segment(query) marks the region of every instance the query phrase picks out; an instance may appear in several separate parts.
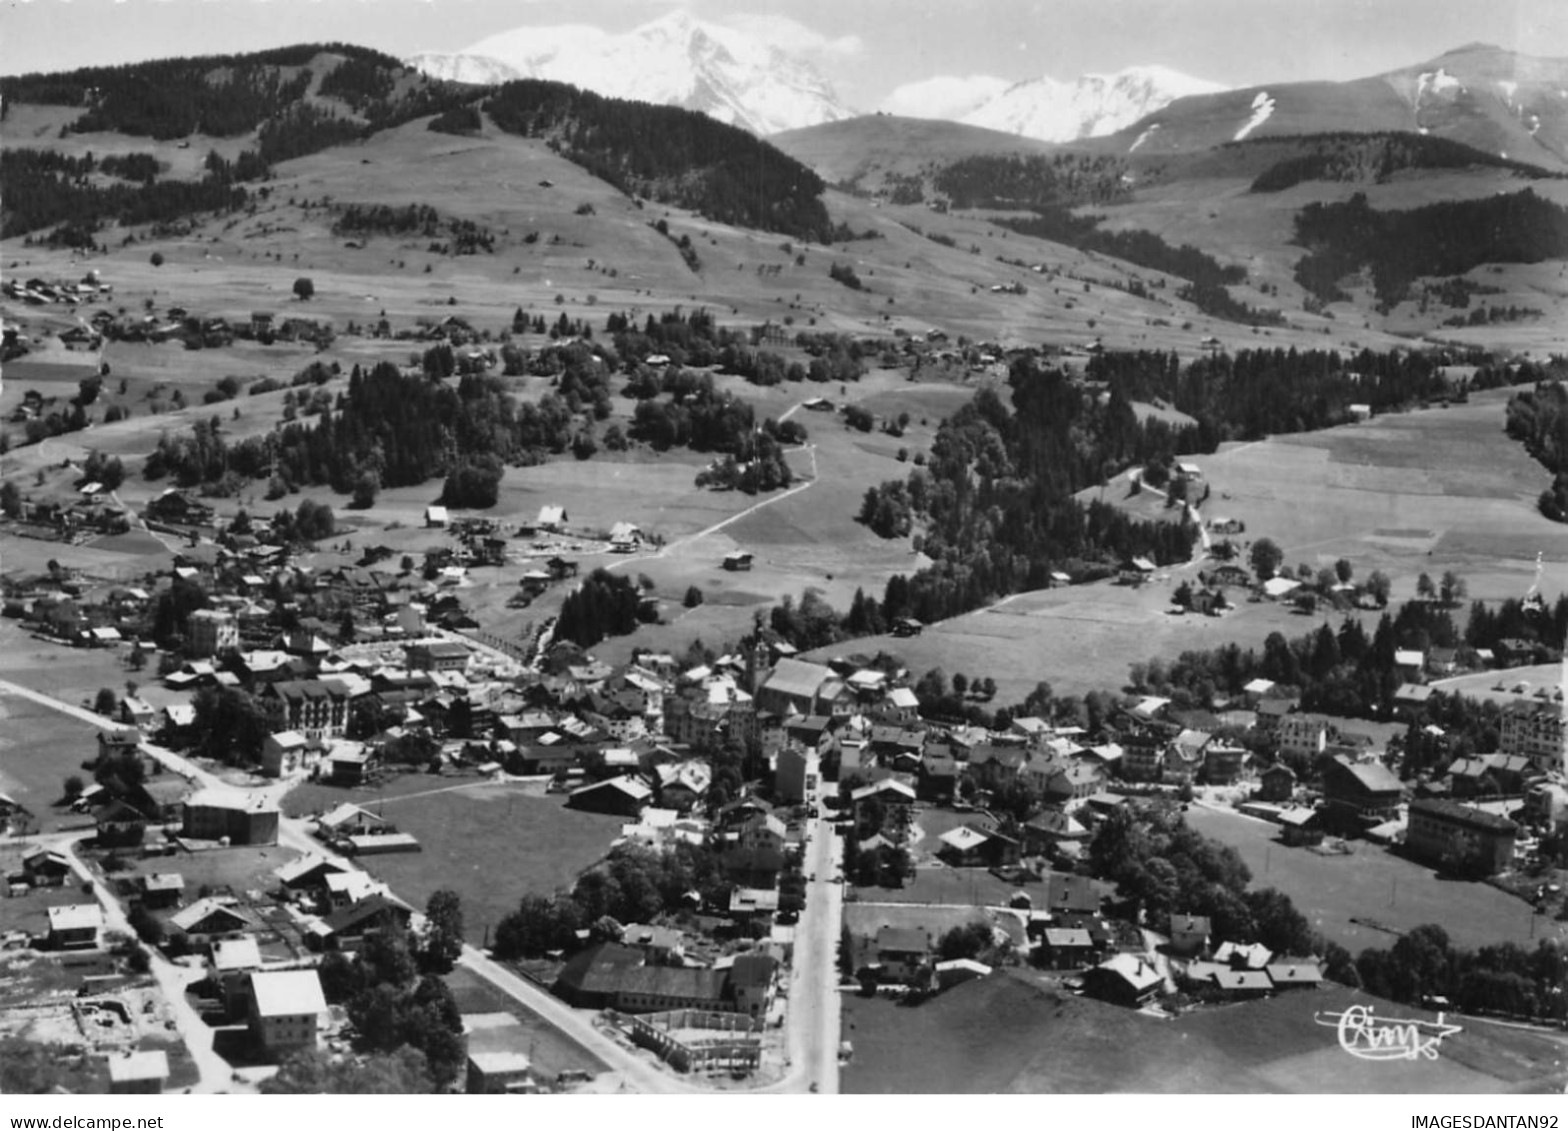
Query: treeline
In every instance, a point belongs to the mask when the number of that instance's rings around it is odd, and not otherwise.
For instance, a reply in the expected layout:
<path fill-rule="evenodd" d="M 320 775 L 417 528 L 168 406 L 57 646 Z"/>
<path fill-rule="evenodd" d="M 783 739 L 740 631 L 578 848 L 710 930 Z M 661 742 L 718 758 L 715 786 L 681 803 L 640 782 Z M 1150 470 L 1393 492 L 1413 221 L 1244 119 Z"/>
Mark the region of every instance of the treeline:
<path fill-rule="evenodd" d="M 1454 947 L 1442 926 L 1428 924 L 1411 929 L 1388 949 L 1368 948 L 1356 956 L 1352 978 L 1337 972 L 1336 980 L 1347 982 L 1376 996 L 1424 1009 L 1432 998 L 1443 997 L 1464 1014 L 1497 1015 L 1561 1023 L 1568 1020 L 1568 1000 L 1562 989 L 1568 982 L 1568 952 L 1555 939 L 1540 939 L 1533 949 L 1511 942 L 1494 943 L 1472 950 Z"/>
<path fill-rule="evenodd" d="M 601 865 L 581 875 L 571 890 L 550 895 L 531 893 L 523 896 L 517 909 L 500 920 L 494 936 L 494 951 L 498 958 L 538 957 L 552 950 L 576 951 L 582 944 L 577 932 L 587 930 L 595 932 L 595 941 L 619 941 L 621 924 L 652 922 L 685 908 L 688 896 L 695 892 L 705 905 L 719 905 L 728 898 L 730 883 L 715 853 L 707 847 L 680 842 L 660 853 L 633 846 L 618 846 Z"/>
<path fill-rule="evenodd" d="M 1549 609 L 1535 614 L 1519 600 L 1506 600 L 1493 609 L 1478 601 L 1471 605 L 1463 631 L 1441 601 L 1408 601 L 1394 614 L 1383 614 L 1370 636 L 1359 620 L 1347 617 L 1337 631 L 1326 625 L 1292 640 L 1277 632 L 1269 634 L 1261 650 L 1229 644 L 1207 651 L 1185 651 L 1174 661 L 1154 659 L 1131 666 L 1128 687 L 1137 693 L 1164 695 L 1183 708 L 1209 709 L 1240 696 L 1249 681 L 1260 678 L 1273 681 L 1281 694 L 1300 694 L 1303 709 L 1354 718 L 1386 718 L 1401 681 L 1394 653 L 1403 649 L 1497 649 L 1506 642 L 1525 642 L 1539 649 L 1529 657 L 1554 655 L 1568 629 L 1568 596 Z M 1459 698 L 1429 708 L 1444 713 L 1441 722 L 1467 742 L 1470 749 L 1485 752 L 1496 747 L 1496 710 L 1490 704 L 1477 704 L 1467 711 Z"/>
<path fill-rule="evenodd" d="M 466 89 L 416 76 L 412 83 L 399 83 L 408 73 L 396 59 L 362 48 L 333 44 L 299 46 L 241 56 L 166 59 L 110 68 L 90 68 L 59 75 L 30 75 L 0 80 L 0 107 L 19 102 L 86 107 L 83 115 L 65 128 L 65 132 L 110 131 L 164 141 L 191 136 L 235 137 L 256 131 L 256 144 L 231 162 L 210 154 L 201 181 L 159 180 L 151 156 L 113 166 L 107 158 L 99 167 L 136 185 L 96 186 L 79 181 L 85 170 L 58 155 L 32 156 L 26 150 L 10 152 L 0 168 L 0 196 L 5 202 L 0 234 L 7 238 L 59 223 L 49 243 L 94 247 L 92 234 L 108 219 L 127 224 L 170 222 L 193 213 L 239 208 L 248 198 L 236 184 L 266 178 L 276 163 L 369 136 L 374 131 L 456 107 L 473 96 Z M 324 52 L 347 57 L 323 76 L 318 97 L 338 99 L 344 107 L 305 100 L 314 75 L 307 65 Z"/>
<path fill-rule="evenodd" d="M 582 342 L 552 347 L 535 359 L 535 369 L 554 373 L 555 388 L 536 403 L 516 401 L 501 378 L 480 372 L 461 373 L 455 383 L 441 378 L 453 370 L 452 350 L 445 343 L 427 351 L 423 373 L 409 375 L 386 361 L 367 371 L 353 367 L 346 391 L 333 400 L 323 389 L 315 422 L 291 418 L 275 433 L 228 444 L 216 418 L 196 422 L 186 435 L 163 435 L 143 468 L 146 479 L 172 478 L 177 485 L 229 496 L 251 479 L 271 477 L 268 494 L 275 498 L 311 484 L 370 499 L 382 487 L 414 486 L 445 475 L 454 506 L 493 503 L 503 465 L 533 465 L 572 449 L 581 459 L 593 454 L 592 425 L 610 414 L 609 368 Z M 805 430 L 794 422 L 757 421 L 750 405 L 713 387 L 711 375 L 678 371 L 659 378 L 659 392 L 668 392 L 671 400 L 640 402 L 630 434 L 662 450 L 675 446 L 724 454 L 758 466 L 748 478 L 740 468 L 735 486 L 760 491 L 788 482 L 781 446 L 804 442 Z M 315 384 L 331 376 L 330 369 L 312 365 L 295 382 Z"/>
<path fill-rule="evenodd" d="M 1505 430 L 1509 436 L 1523 443 L 1531 455 L 1553 474 L 1553 483 L 1539 496 L 1538 505 L 1543 514 L 1554 521 L 1568 522 L 1568 388 L 1560 381 L 1538 383 L 1534 389 L 1522 390 L 1511 397 L 1506 405 Z"/>
<path fill-rule="evenodd" d="M 1286 894 L 1272 888 L 1247 890 L 1253 875 L 1236 850 L 1190 829 L 1174 806 L 1156 806 L 1138 812 L 1125 808 L 1113 813 L 1098 829 L 1088 851 L 1093 875 L 1116 883 L 1119 897 L 1135 903 L 1151 929 L 1168 934 L 1172 914 L 1188 914 L 1209 917 L 1212 937 L 1238 943 L 1259 942 L 1276 954 L 1297 957 L 1324 953 L 1328 948 Z"/>
<path fill-rule="evenodd" d="M 1363 269 L 1370 269 L 1379 306 L 1385 311 L 1406 297 L 1412 283 L 1422 276 L 1459 275 L 1483 263 L 1533 263 L 1568 255 L 1568 210 L 1525 189 L 1519 193 L 1436 203 L 1406 210 L 1373 210 L 1362 192 L 1343 203 L 1310 203 L 1296 215 L 1294 241 L 1309 252 L 1297 262 L 1293 275 L 1300 285 L 1324 302 L 1349 300 L 1339 281 Z"/>
<path fill-rule="evenodd" d="M 1131 195 L 1123 177 L 1126 172 L 1126 162 L 1111 156 L 1064 153 L 1052 155 L 977 155 L 944 165 L 932 178 L 933 189 L 947 197 L 953 209 L 1001 209 L 1053 207 L 1113 203 Z"/>
<path fill-rule="evenodd" d="M 455 106 L 431 119 L 427 129 L 432 131 L 462 136 L 469 136 L 479 133 L 483 126 L 482 117 L 478 109 L 471 105 Z"/>
<path fill-rule="evenodd" d="M 227 211 L 244 207 L 249 196 L 223 161 L 209 158 L 207 175 L 199 180 L 157 180 L 155 160 L 150 173 L 144 161 L 120 166 L 130 183 L 98 184 L 87 179 L 92 170 L 91 157 L 75 160 L 47 151 L 24 148 L 8 150 L 0 172 L 0 238 L 13 238 L 59 224 L 44 240 L 54 246 L 93 247 L 102 224 L 111 221 L 126 225 L 170 222 L 195 212 Z M 100 168 L 111 171 L 107 158 Z"/>
<path fill-rule="evenodd" d="M 693 210 L 720 222 L 821 242 L 832 240 L 834 229 L 820 196 L 825 185 L 815 173 L 752 134 L 693 111 L 609 98 L 562 84 L 531 79 L 507 83 L 484 101 L 483 110 L 499 128 L 521 136 L 547 138 L 561 154 L 628 194 Z"/>
<path fill-rule="evenodd" d="M 412 204 L 400 207 L 381 204 L 350 204 L 342 208 L 333 226 L 334 235 L 371 235 L 415 236 L 436 241 L 444 237 L 449 242 L 433 244 L 432 249 L 459 255 L 494 252 L 494 233 L 473 220 L 445 217 L 434 207 L 424 204 Z"/>
<path fill-rule="evenodd" d="M 1249 189 L 1256 194 L 1278 192 L 1308 181 L 1381 183 L 1397 172 L 1412 169 L 1455 169 L 1482 167 L 1508 170 L 1525 177 L 1542 178 L 1553 176 L 1545 169 L 1488 153 L 1450 139 L 1401 131 L 1373 133 L 1335 133 L 1303 136 L 1289 139 L 1265 138 L 1227 143 L 1221 149 L 1256 147 L 1290 149 L 1296 153 L 1273 164 L 1256 177 Z"/>
<path fill-rule="evenodd" d="M 1375 352 L 1365 349 L 1354 355 L 1294 348 L 1240 351 L 1197 359 L 1183 367 L 1176 353 L 1115 351 L 1093 356 L 1085 367 L 1088 378 L 1109 383 L 1112 397 L 1141 402 L 1162 401 L 1197 420 L 1197 426 L 1177 430 L 1174 451 L 1192 453 L 1213 451 L 1222 441 L 1258 439 L 1268 435 L 1318 430 L 1351 421 L 1350 404 L 1367 404 L 1377 413 L 1402 409 L 1451 392 L 1438 364 L 1428 355 L 1410 351 Z M 1140 458 L 1123 442 L 1108 453 L 1115 458 Z M 1125 414 L 1109 414 L 1110 423 L 1125 422 Z"/>
<path fill-rule="evenodd" d="M 1031 356 L 1014 361 L 1010 378 L 1013 406 L 1010 411 L 994 391 L 984 390 L 940 425 L 926 467 L 914 469 L 905 481 L 884 484 L 869 491 L 860 516 L 889 530 L 921 528 L 915 547 L 932 559 L 932 565 L 912 576 L 891 578 L 876 613 L 886 625 L 906 616 L 928 623 L 972 610 L 1002 595 L 1049 585 L 1053 571 L 1104 575 L 1132 556 L 1149 556 L 1161 565 L 1188 558 L 1194 534 L 1189 522 L 1144 522 L 1096 499 L 1081 507 L 1074 493 L 1101 481 L 1113 463 L 1108 456 L 1119 446 L 1131 453 L 1151 452 L 1174 442 L 1173 434 L 1157 421 L 1142 427 L 1125 402 L 1098 403 L 1058 370 L 1042 370 Z"/>
<path fill-rule="evenodd" d="M 593 571 L 578 588 L 565 598 L 554 629 L 555 639 L 570 641 L 584 648 L 590 648 L 610 636 L 626 635 L 634 631 L 640 622 L 639 609 L 642 605 L 642 594 L 636 584 L 624 575 L 611 573 L 601 568 Z"/>
<path fill-rule="evenodd" d="M 1154 233 L 1143 230 L 1109 231 L 1098 228 L 1102 217 L 1077 215 L 1062 207 L 1042 207 L 1029 217 L 992 217 L 991 222 L 1025 235 L 1112 257 L 1187 280 L 1178 296 L 1213 316 L 1254 325 L 1278 325 L 1284 320 L 1278 311 L 1253 308 L 1232 298 L 1226 287 L 1246 281 L 1246 270 L 1239 266 L 1225 266 L 1193 245 L 1172 246 Z"/>

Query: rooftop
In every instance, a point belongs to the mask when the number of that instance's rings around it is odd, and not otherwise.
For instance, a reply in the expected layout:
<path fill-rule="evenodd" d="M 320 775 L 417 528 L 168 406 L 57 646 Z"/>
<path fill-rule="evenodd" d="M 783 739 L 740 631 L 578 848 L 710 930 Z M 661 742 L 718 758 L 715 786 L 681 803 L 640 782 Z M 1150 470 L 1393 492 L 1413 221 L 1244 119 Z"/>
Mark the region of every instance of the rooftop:
<path fill-rule="evenodd" d="M 327 1007 L 317 973 L 313 969 L 251 974 L 251 988 L 258 1016 L 266 1017 L 326 1013 Z"/>

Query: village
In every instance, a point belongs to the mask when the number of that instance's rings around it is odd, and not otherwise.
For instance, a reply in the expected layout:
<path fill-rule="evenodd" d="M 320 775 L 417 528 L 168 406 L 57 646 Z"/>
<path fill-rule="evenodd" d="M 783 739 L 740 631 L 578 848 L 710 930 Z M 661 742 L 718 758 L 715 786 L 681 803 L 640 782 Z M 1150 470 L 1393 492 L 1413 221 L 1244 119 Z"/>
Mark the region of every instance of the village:
<path fill-rule="evenodd" d="M 596 821 L 583 865 L 630 850 L 695 852 L 717 869 L 715 882 L 647 905 L 647 923 L 603 917 L 548 945 L 504 941 L 505 912 L 487 912 L 478 944 L 585 1017 L 603 1012 L 613 1049 L 647 1049 L 671 1071 L 770 1085 L 791 1071 L 785 1017 L 809 988 L 790 978 L 801 931 L 826 941 L 822 985 L 922 997 L 1007 965 L 1038 969 L 1074 992 L 1157 1013 L 1313 989 L 1325 979 L 1323 958 L 1226 935 L 1210 916 L 1127 903 L 1091 847 L 1102 826 L 1180 810 L 1232 812 L 1269 827 L 1284 850 L 1322 856 L 1395 850 L 1413 865 L 1474 881 L 1539 871 L 1534 851 L 1568 811 L 1558 771 L 1564 740 L 1560 698 L 1472 651 L 1399 652 L 1400 703 L 1414 710 L 1449 680 L 1506 700 L 1499 752 L 1462 760 L 1412 790 L 1391 771 L 1387 730 L 1307 712 L 1259 678 L 1221 714 L 1183 709 L 1159 696 L 1128 697 L 1094 729 L 1020 714 L 1000 730 L 929 719 L 912 673 L 886 654 L 811 662 L 764 628 L 729 655 L 684 657 L 640 651 L 612 666 L 542 627 L 527 643 L 490 638 L 464 609 L 462 579 L 471 567 L 510 570 L 525 597 L 574 578 L 577 554 L 638 552 L 647 536 L 631 521 L 602 532 L 571 530 L 565 507 L 549 506 L 514 530 L 427 507 L 421 558 L 370 546 L 357 564 L 311 570 L 268 524 L 222 521 L 198 498 L 170 488 L 132 520 L 173 539 L 171 568 L 113 585 L 68 568 L 6 579 L 5 617 L 41 642 L 111 653 L 130 679 L 86 706 L 98 738 L 20 791 L 1 797 L 9 823 L 6 980 L 23 995 L 8 1017 L 57 1028 L 69 1017 L 103 1051 L 115 1090 L 253 1086 L 300 1049 L 348 1049 L 355 1035 L 343 1007 L 323 996 L 322 962 L 362 951 L 379 936 L 427 932 L 432 870 L 471 908 L 490 907 L 500 874 L 463 879 L 459 861 L 474 851 L 400 797 L 480 797 L 487 789 Z M 537 1039 L 510 1011 L 464 1014 L 469 1091 L 592 1088 L 604 1058 L 530 1058 Z M 146 643 L 172 615 L 179 647 L 161 652 Z M 1557 884 L 1525 894 L 1544 914 L 1562 904 Z M 441 843 L 430 870 L 417 867 L 432 836 Z M 735 550 L 720 565 L 747 570 L 751 555 Z M 848 1038 L 830 1042 L 833 1058 L 853 1058 Z"/>

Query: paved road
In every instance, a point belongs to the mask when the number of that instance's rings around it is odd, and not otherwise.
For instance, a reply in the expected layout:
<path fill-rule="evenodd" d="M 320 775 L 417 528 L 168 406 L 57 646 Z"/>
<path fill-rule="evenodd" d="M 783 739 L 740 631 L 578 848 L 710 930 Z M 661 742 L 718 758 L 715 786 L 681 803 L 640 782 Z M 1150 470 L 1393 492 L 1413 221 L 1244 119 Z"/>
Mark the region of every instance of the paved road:
<path fill-rule="evenodd" d="M 814 1083 L 820 1092 L 837 1091 L 838 1016 L 836 954 L 841 922 L 842 888 L 833 882 L 841 857 L 831 822 L 819 819 L 813 822 L 806 871 L 818 877 L 808 888 L 807 904 L 797 935 L 790 1006 L 787 1016 L 791 1069 L 784 1080 L 769 1087 L 767 1091 L 807 1091 Z M 693 1093 L 704 1088 L 651 1063 L 643 1054 L 629 1050 L 595 1028 L 590 1015 L 567 1006 L 542 988 L 518 976 L 473 947 L 465 946 L 461 964 L 599 1057 L 630 1091 L 656 1093 Z M 353 860 L 337 855 L 310 835 L 305 821 L 280 815 L 279 843 L 296 851 L 324 856 L 347 870 L 359 868 Z M 168 769 L 200 787 L 236 788 L 188 759 L 155 744 L 143 742 L 143 750 Z M 13 694 L 107 730 L 119 725 L 94 712 L 1 678 L 0 692 Z M 196 1017 L 195 1024 L 186 1040 L 203 1071 L 203 1088 L 217 1089 L 216 1064 L 202 1061 L 207 1055 L 223 1065 L 223 1084 L 230 1087 L 228 1065 L 211 1053 L 211 1030 Z M 183 982 L 174 982 L 188 972 L 157 957 L 154 968 L 185 1033 L 178 1007 L 184 1004 Z M 118 927 L 130 933 L 117 900 L 99 884 L 99 898 Z M 248 791 L 278 802 L 291 783 L 282 782 Z"/>
<path fill-rule="evenodd" d="M 842 884 L 837 882 L 841 863 L 841 845 L 832 822 L 821 816 L 811 820 L 805 868 L 808 878 L 807 901 L 796 931 L 787 1022 L 790 1069 L 783 1081 L 768 1090 L 790 1092 L 813 1091 L 828 1095 L 838 1092 L 838 1051 L 840 1040 L 837 957 L 842 921 Z M 826 789 L 821 786 L 807 797 L 807 804 L 818 804 Z M 808 760 L 808 775 L 820 774 L 815 755 Z"/>
<path fill-rule="evenodd" d="M 231 1065 L 214 1051 L 214 1031 L 202 1019 L 185 995 L 186 986 L 206 976 L 204 972 L 173 963 L 155 948 L 146 948 L 150 959 L 149 971 L 158 983 L 176 1028 L 185 1042 L 199 1072 L 199 1082 L 190 1090 L 199 1093 L 211 1093 L 254 1090 L 235 1082 Z M 93 886 L 97 900 L 104 909 L 105 929 L 135 938 L 135 934 L 119 902 L 100 878 L 90 870 L 76 852 L 77 842 L 92 835 L 91 831 L 79 831 L 40 839 L 40 844 L 64 851 L 79 877 Z"/>

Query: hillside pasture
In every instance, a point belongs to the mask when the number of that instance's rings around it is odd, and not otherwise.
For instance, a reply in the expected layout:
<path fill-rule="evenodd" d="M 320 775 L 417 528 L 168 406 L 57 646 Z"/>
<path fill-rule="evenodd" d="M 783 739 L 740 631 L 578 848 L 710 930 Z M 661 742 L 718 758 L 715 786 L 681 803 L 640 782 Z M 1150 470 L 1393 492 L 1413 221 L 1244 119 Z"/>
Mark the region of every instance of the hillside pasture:
<path fill-rule="evenodd" d="M 1469 404 L 1380 417 L 1361 424 L 1225 447 L 1213 455 L 1196 457 L 1214 491 L 1206 510 L 1244 520 L 1248 540 L 1268 535 L 1282 547 L 1287 565 L 1330 566 L 1339 556 L 1350 560 L 1359 579 L 1380 568 L 1392 578 L 1395 600 L 1414 596 L 1417 577 L 1424 571 L 1435 579 L 1451 568 L 1466 579 L 1470 598 L 1522 597 L 1533 577 L 1536 553 L 1544 554 L 1543 589 L 1548 595 L 1568 590 L 1568 528 L 1545 519 L 1535 508 L 1536 497 L 1549 483 L 1549 474 L 1503 431 L 1503 408 L 1510 390 L 1495 390 L 1474 396 Z"/>

